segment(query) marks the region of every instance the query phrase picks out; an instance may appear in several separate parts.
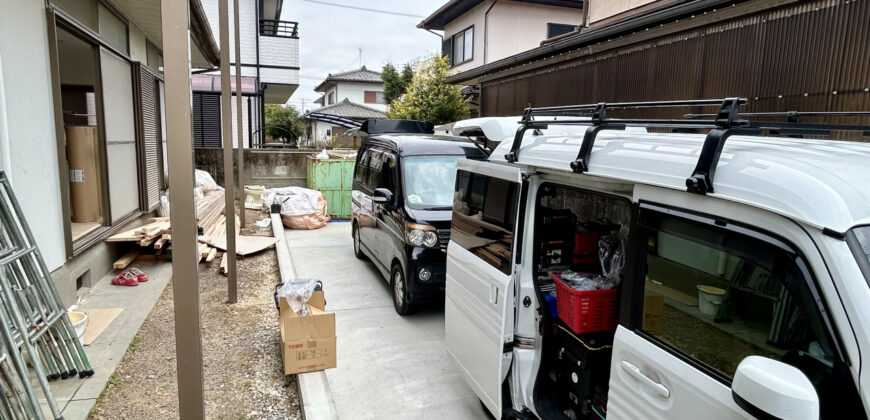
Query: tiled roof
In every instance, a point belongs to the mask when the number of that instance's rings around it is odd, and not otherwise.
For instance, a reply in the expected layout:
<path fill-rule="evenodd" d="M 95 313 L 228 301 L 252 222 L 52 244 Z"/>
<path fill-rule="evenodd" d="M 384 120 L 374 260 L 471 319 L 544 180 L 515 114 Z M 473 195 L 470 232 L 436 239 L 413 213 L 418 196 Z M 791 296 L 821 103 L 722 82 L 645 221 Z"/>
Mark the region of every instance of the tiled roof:
<path fill-rule="evenodd" d="M 312 110 L 305 114 L 306 117 L 309 114 L 315 113 L 331 115 L 347 118 L 356 119 L 365 119 L 376 118 L 374 119 L 386 118 L 385 113 L 379 110 L 355 103 L 346 99 L 338 103 Z"/>
<path fill-rule="evenodd" d="M 332 82 L 350 82 L 373 83 L 382 83 L 381 73 L 369 70 L 364 65 L 360 69 L 334 74 L 329 74 L 327 78 L 316 87 L 314 91 L 319 91 L 323 86 Z"/>

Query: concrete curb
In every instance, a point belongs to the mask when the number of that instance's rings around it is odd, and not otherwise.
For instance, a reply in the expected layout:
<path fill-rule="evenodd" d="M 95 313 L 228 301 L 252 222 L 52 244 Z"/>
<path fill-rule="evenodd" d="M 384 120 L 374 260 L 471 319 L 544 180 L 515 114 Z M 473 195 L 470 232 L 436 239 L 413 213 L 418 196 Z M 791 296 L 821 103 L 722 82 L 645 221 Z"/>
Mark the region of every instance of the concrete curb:
<path fill-rule="evenodd" d="M 297 386 L 301 402 L 302 413 L 305 420 L 329 420 L 338 419 L 337 412 L 330 387 L 324 371 L 297 374 Z M 280 214 L 272 213 L 271 218 L 273 235 L 278 241 L 276 245 L 280 275 L 283 282 L 297 277 L 290 255 L 289 246 L 285 236 Z"/>

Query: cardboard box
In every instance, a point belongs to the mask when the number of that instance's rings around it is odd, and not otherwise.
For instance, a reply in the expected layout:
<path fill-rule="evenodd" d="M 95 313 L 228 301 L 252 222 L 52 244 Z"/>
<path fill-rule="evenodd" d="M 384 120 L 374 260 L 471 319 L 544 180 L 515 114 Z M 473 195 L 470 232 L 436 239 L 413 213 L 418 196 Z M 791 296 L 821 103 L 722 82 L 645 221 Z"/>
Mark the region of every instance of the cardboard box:
<path fill-rule="evenodd" d="M 642 329 L 647 332 L 654 335 L 661 333 L 663 325 L 664 297 L 655 295 L 647 295 L 644 297 Z"/>
<path fill-rule="evenodd" d="M 322 370 L 336 367 L 336 348 L 335 317 L 333 313 L 326 312 L 323 291 L 314 292 L 308 303 L 310 312 L 309 316 L 303 316 L 294 312 L 284 298 L 280 299 L 280 312 L 279 319 L 282 341 L 282 354 L 285 374 L 294 374 Z"/>

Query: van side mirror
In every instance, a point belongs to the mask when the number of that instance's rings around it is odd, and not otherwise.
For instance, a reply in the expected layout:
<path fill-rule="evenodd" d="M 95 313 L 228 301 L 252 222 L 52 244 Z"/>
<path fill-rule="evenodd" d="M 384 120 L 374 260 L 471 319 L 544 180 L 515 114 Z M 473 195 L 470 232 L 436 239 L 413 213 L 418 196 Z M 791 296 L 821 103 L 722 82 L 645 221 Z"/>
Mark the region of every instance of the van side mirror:
<path fill-rule="evenodd" d="M 741 361 L 737 368 L 732 384 L 732 396 L 737 405 L 758 419 L 769 418 L 804 420 L 818 420 L 820 413 L 820 404 L 815 388 L 805 374 L 795 367 L 772 359 L 759 356 L 748 356 Z"/>
<path fill-rule="evenodd" d="M 392 198 L 393 196 L 392 192 L 385 188 L 378 188 L 374 190 L 373 197 L 373 202 L 382 204 L 392 202 Z"/>

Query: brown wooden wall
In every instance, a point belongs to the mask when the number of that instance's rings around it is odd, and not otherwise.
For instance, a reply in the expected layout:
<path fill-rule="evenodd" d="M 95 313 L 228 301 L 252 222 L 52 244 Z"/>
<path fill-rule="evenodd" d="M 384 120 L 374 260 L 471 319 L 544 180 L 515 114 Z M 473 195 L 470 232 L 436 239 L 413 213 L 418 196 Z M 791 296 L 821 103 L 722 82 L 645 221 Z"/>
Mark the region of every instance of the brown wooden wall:
<path fill-rule="evenodd" d="M 804 2 L 735 18 L 602 52 L 587 54 L 577 50 L 572 60 L 508 76 L 491 75 L 481 78 L 481 115 L 486 116 L 519 115 L 527 105 L 544 106 L 621 101 L 693 99 L 738 96 L 749 98 L 751 103 L 744 110 L 761 111 L 783 111 L 870 110 L 870 0 L 827 0 Z M 853 123 L 870 123 L 870 118 L 860 122 L 853 119 Z M 587 50 L 602 50 L 601 44 Z M 727 8 L 713 13 L 728 13 Z M 673 110 L 681 114 L 687 110 Z"/>

